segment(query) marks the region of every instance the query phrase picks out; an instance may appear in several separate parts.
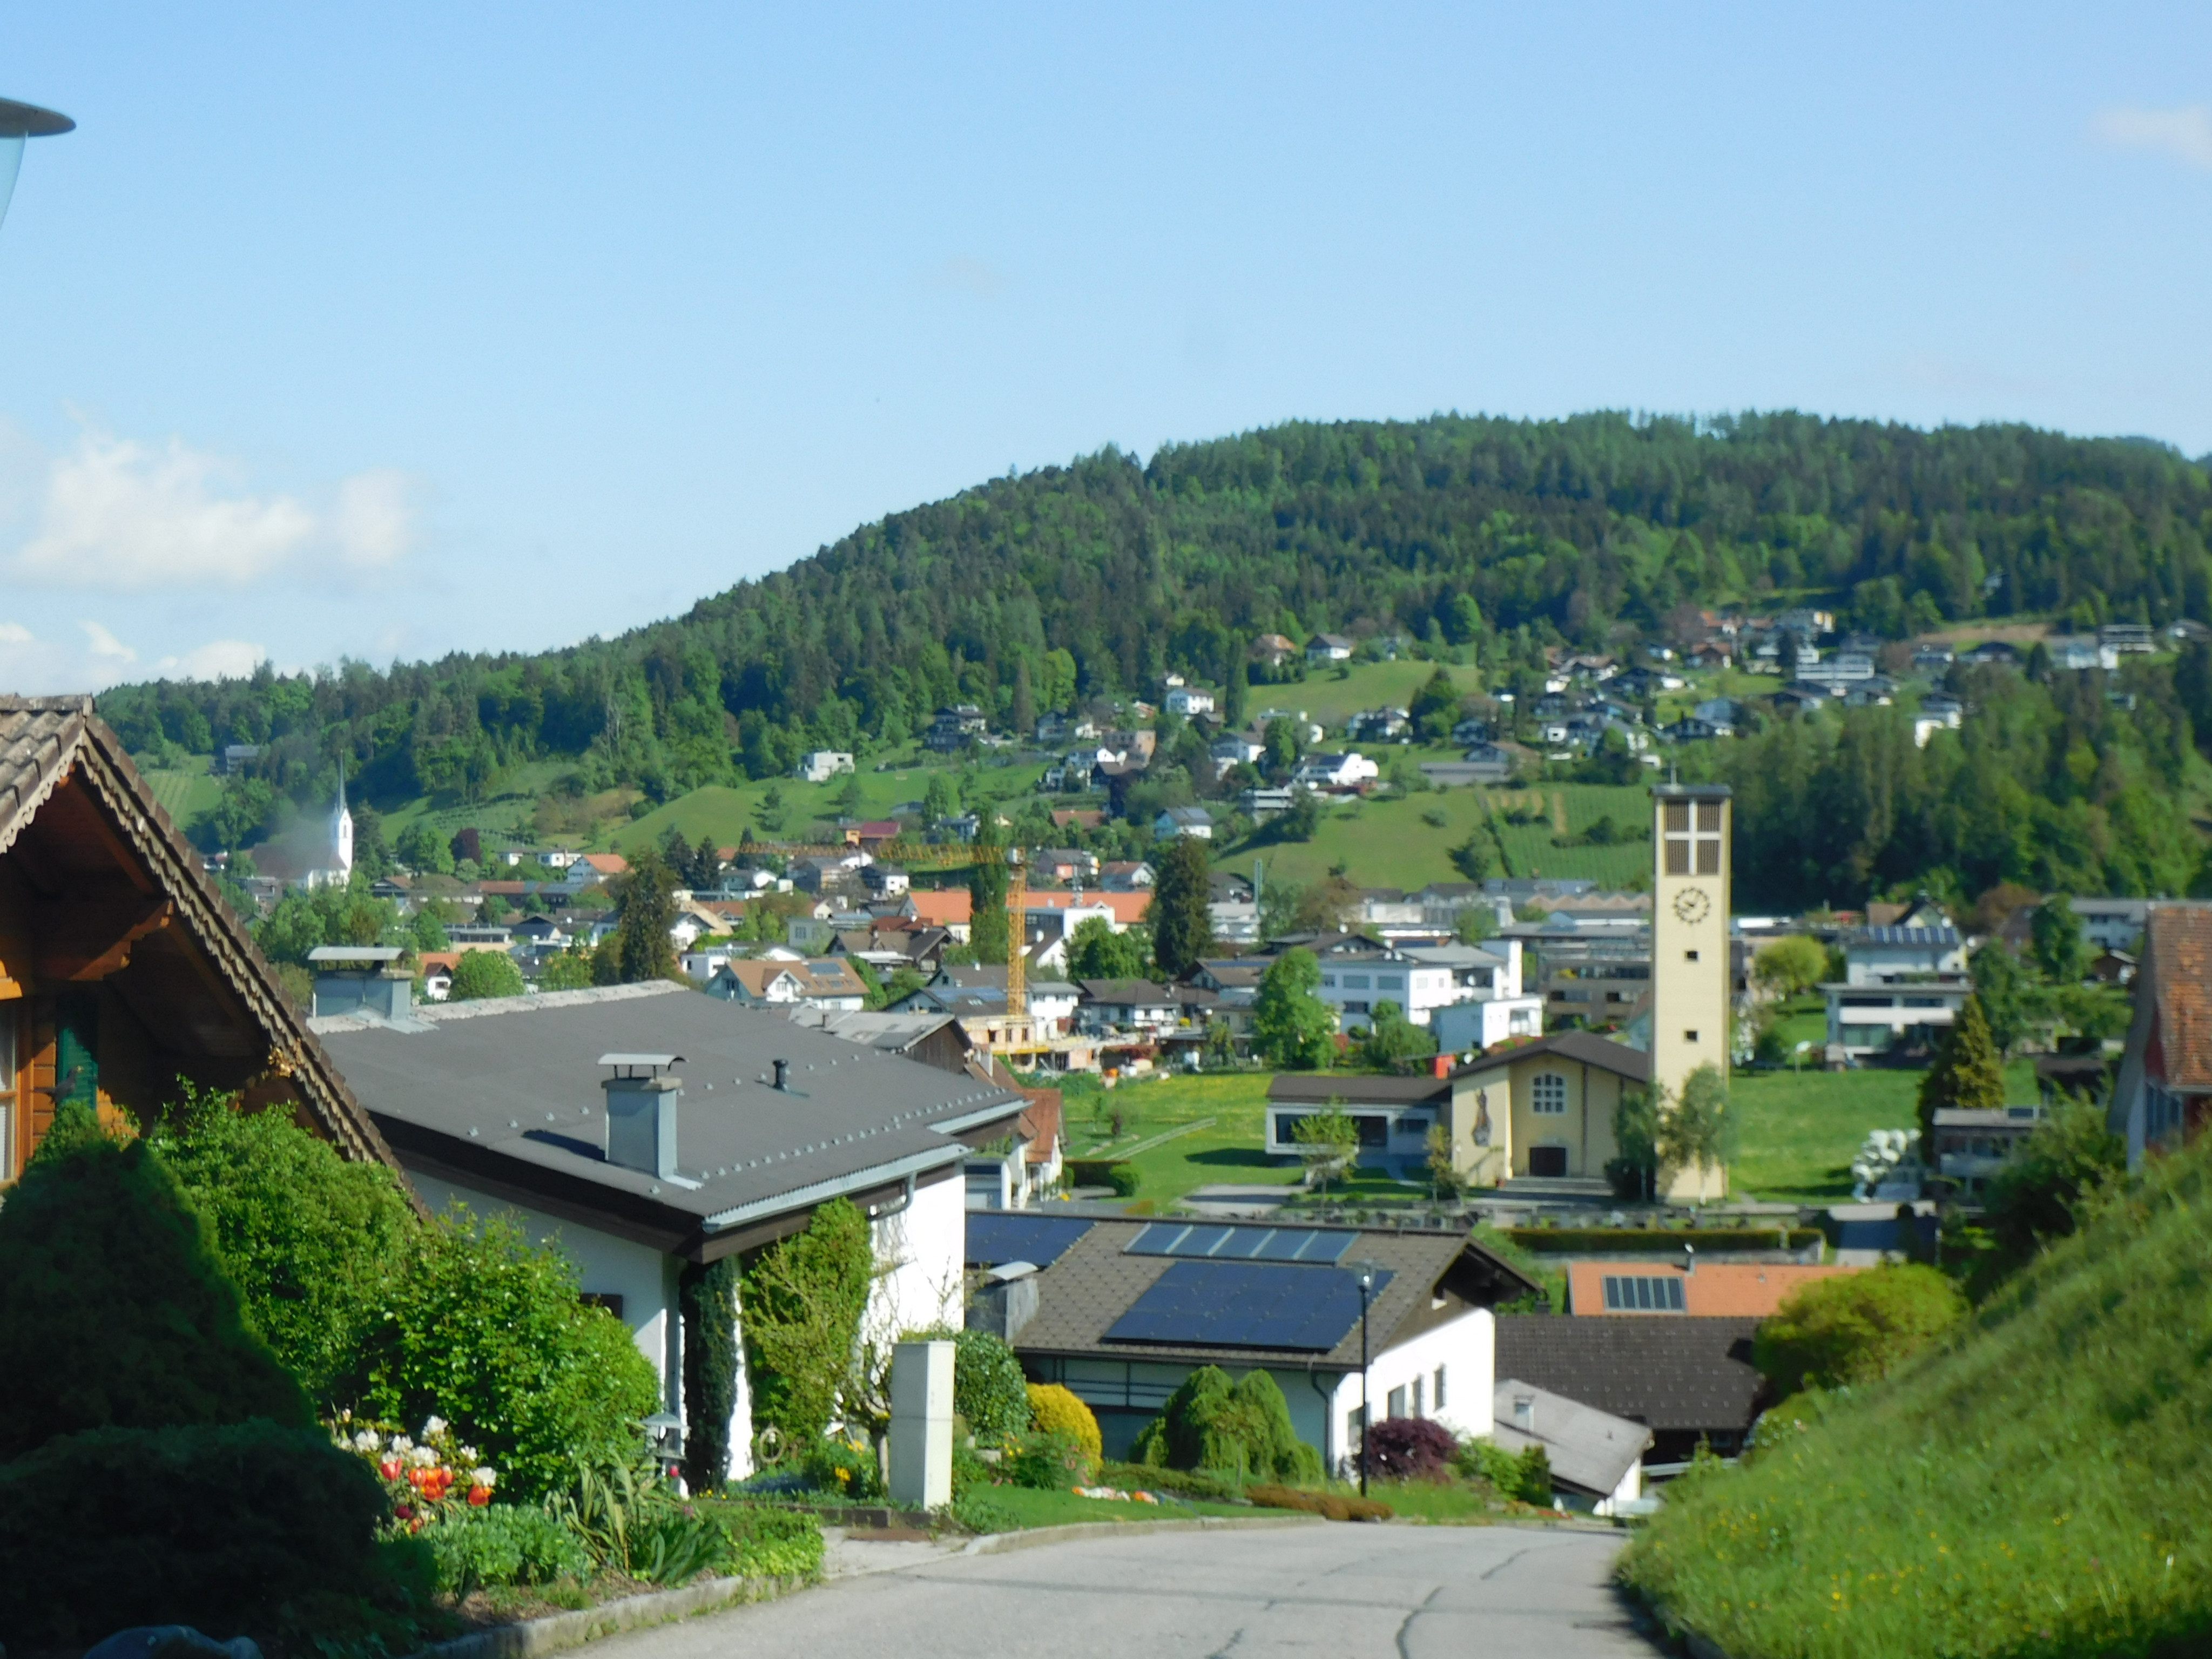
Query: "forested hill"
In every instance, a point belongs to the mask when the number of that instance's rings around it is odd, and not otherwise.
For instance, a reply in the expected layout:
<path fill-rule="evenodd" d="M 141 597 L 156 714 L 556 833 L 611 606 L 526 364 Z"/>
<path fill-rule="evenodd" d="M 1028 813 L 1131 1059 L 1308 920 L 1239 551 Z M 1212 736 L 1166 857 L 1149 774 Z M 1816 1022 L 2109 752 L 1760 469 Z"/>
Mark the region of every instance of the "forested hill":
<path fill-rule="evenodd" d="M 1402 630 L 1502 678 L 1528 669 L 1544 643 L 1618 644 L 1622 626 L 1656 632 L 1679 605 L 1830 599 L 1854 623 L 1897 637 L 1948 620 L 2027 612 L 2124 619 L 2212 618 L 2212 489 L 2202 467 L 2158 445 L 1994 426 L 1936 431 L 1780 413 L 1689 422 L 1596 413 L 1547 423 L 1449 416 L 1410 422 L 1299 424 L 1161 450 L 1146 466 L 1116 451 L 991 483 L 866 526 L 788 569 L 705 599 L 680 618 L 560 651 L 229 682 L 131 685 L 107 693 L 101 707 L 134 748 L 264 743 L 270 781 L 302 800 L 327 787 L 340 753 L 372 799 L 472 792 L 520 761 L 574 756 L 582 787 L 635 784 L 662 798 L 708 781 L 786 770 L 803 748 L 902 742 L 945 702 L 977 702 L 1007 720 L 1094 692 L 1146 690 L 1167 669 L 1219 684 L 1261 632 Z"/>

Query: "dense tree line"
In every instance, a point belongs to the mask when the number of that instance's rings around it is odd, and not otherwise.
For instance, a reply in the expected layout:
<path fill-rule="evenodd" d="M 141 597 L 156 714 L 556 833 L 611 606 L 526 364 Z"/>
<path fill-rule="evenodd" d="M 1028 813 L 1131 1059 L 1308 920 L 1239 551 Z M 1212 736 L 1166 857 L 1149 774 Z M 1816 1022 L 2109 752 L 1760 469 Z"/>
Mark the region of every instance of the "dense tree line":
<path fill-rule="evenodd" d="M 1505 679 L 1528 672 L 1546 643 L 1617 644 L 1621 626 L 1655 634 L 1681 605 L 1838 595 L 1850 621 L 1894 635 L 1946 620 L 2057 611 L 2083 620 L 2212 618 L 2212 489 L 2203 469 L 2161 447 L 1996 426 L 1936 431 L 1784 413 L 1694 422 L 1601 413 L 1545 422 L 1443 416 L 1416 422 L 1299 423 L 1159 451 L 1146 465 L 1116 450 L 985 484 L 866 526 L 787 570 L 732 587 L 665 623 L 540 655 L 454 656 L 433 663 L 117 688 L 102 708 L 136 750 L 263 744 L 258 796 L 237 785 L 222 832 L 239 842 L 264 832 L 286 799 L 324 799 L 342 757 L 364 799 L 471 798 L 520 761 L 573 758 L 579 787 L 635 785 L 661 799 L 706 782 L 782 774 L 811 746 L 865 750 L 908 740 L 945 702 L 973 702 L 1008 723 L 1095 695 L 1147 689 L 1169 669 L 1241 692 L 1249 641 L 1261 633 L 1399 631 Z"/>

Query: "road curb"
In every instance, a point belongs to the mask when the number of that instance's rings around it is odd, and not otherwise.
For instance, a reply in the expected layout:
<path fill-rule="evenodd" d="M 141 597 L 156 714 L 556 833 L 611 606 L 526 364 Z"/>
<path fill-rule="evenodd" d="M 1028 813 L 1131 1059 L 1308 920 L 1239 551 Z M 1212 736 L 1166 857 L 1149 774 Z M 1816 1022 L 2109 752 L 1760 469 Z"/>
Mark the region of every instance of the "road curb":
<path fill-rule="evenodd" d="M 411 1659 L 526 1659 L 578 1646 L 600 1638 L 743 1605 L 775 1599 L 818 1583 L 815 1577 L 720 1577 L 674 1589 L 634 1595 L 592 1607 L 556 1613 L 471 1633 L 419 1650 Z"/>
<path fill-rule="evenodd" d="M 993 1554 L 1064 1541 L 1170 1532 L 1281 1528 L 1327 1523 L 1321 1516 L 1294 1515 L 1284 1516 L 1167 1518 L 1144 1521 L 1085 1522 L 983 1535 L 972 1540 L 959 1553 L 963 1556 Z"/>

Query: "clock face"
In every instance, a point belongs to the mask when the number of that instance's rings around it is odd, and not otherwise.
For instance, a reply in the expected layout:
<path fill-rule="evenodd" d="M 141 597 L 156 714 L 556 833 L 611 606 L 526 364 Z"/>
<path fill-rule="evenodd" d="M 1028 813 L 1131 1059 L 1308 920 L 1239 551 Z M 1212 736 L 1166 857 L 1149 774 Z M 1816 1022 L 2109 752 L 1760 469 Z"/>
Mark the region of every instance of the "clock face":
<path fill-rule="evenodd" d="M 1673 908 L 1677 918 L 1686 923 L 1697 923 L 1705 919 L 1711 912 L 1711 905 L 1709 896 L 1700 888 L 1692 886 L 1683 889 L 1674 900 Z"/>

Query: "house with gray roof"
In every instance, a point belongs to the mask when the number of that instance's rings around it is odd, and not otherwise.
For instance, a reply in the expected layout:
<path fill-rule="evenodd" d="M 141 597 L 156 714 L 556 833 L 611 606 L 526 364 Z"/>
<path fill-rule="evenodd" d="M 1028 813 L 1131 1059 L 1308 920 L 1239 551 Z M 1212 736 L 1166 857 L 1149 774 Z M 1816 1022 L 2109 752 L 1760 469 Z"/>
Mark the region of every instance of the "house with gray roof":
<path fill-rule="evenodd" d="M 1535 1293 L 1534 1285 L 1464 1235 L 1320 1225 L 979 1212 L 971 1218 L 968 1265 L 996 1285 L 1033 1285 L 1018 1297 L 1000 1290 L 987 1305 L 1033 1381 L 1066 1385 L 1094 1410 L 1108 1456 L 1126 1456 L 1137 1434 L 1190 1373 L 1210 1364 L 1238 1376 L 1264 1368 L 1283 1390 L 1296 1431 L 1334 1472 L 1355 1468 L 1362 1423 L 1361 1263 L 1370 1266 L 1364 1388 L 1373 1421 L 1395 1417 L 1433 1418 L 1458 1435 L 1491 1432 L 1495 1329 L 1497 1304 Z"/>
<path fill-rule="evenodd" d="M 1759 1321 L 1750 1317 L 1600 1318 L 1529 1315 L 1498 1321 L 1497 1373 L 1649 1428 L 1653 1438 L 1644 1461 L 1662 1465 L 1686 1462 L 1703 1441 L 1723 1456 L 1740 1451 L 1765 1401 L 1763 1378 L 1752 1363 L 1752 1344 Z"/>
<path fill-rule="evenodd" d="M 532 1238 L 559 1246 L 576 1265 L 581 1291 L 621 1316 L 660 1376 L 666 1410 L 683 1414 L 684 1346 L 698 1338 L 681 1291 L 702 1267 L 732 1255 L 745 1256 L 804 1230 L 820 1205 L 844 1197 L 870 1217 L 881 1272 L 872 1296 L 869 1328 L 894 1333 L 943 1322 L 959 1310 L 965 1226 L 963 1165 L 971 1151 L 1009 1133 L 1029 1103 L 1018 1091 L 660 981 L 313 1019 L 311 1028 L 423 1198 L 439 1210 L 458 1202 L 478 1218 L 512 1212 Z M 752 1430 L 743 1374 L 730 1429 L 733 1474 L 749 1473 Z"/>
<path fill-rule="evenodd" d="M 1502 1449 L 1519 1455 L 1533 1446 L 1543 1449 L 1552 1473 L 1556 1502 L 1609 1517 L 1642 1498 L 1642 1458 L 1655 1439 L 1650 1428 L 1515 1378 L 1503 1377 L 1495 1384 L 1492 1438 Z"/>

